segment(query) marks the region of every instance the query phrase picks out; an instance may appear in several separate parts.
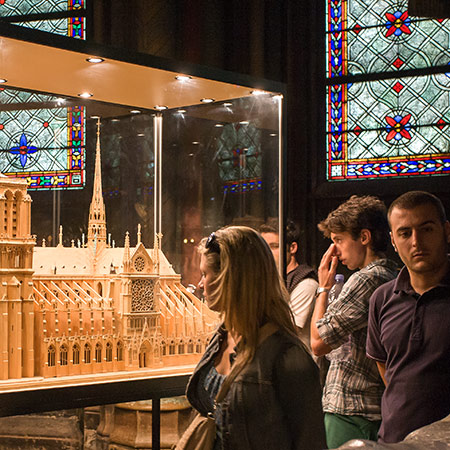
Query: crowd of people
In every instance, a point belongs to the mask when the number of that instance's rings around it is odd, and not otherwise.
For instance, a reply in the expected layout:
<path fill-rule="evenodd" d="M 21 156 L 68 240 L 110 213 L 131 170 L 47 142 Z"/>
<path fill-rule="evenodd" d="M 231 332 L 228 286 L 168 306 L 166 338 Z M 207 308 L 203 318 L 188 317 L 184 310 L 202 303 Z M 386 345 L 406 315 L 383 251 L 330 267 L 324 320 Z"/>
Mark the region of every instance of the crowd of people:
<path fill-rule="evenodd" d="M 317 271 L 299 260 L 299 229 L 289 222 L 286 232 L 287 280 L 279 277 L 280 252 L 277 227 L 266 225 L 259 232 L 247 227 L 233 226 L 220 229 L 203 240 L 199 247 L 202 277 L 200 283 L 208 307 L 220 313 L 222 324 L 212 338 L 188 385 L 187 398 L 200 416 L 214 423 L 214 434 L 210 446 L 188 446 L 185 436 L 176 448 L 288 450 L 315 450 L 336 448 L 352 439 L 365 439 L 387 443 L 398 443 L 414 430 L 450 415 L 450 268 L 448 250 L 450 227 L 441 201 L 433 194 L 414 190 L 398 197 L 387 210 L 383 202 L 374 196 L 353 196 L 329 214 L 317 227 L 332 242 L 322 258 Z M 352 271 L 338 296 L 330 302 L 329 293 L 333 286 L 339 261 Z M 393 246 L 404 266 L 400 267 L 386 256 L 389 245 Z"/>

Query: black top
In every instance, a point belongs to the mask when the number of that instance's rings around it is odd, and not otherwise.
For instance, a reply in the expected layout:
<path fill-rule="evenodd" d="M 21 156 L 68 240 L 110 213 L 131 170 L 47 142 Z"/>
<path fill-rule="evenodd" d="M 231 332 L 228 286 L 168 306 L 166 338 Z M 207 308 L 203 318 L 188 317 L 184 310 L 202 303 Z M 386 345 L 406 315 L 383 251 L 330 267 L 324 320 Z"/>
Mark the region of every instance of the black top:
<path fill-rule="evenodd" d="M 254 357 L 233 382 L 227 395 L 221 405 L 223 439 L 222 450 L 248 450 L 253 449 L 276 450 L 320 450 L 326 447 L 324 435 L 323 415 L 321 409 L 321 393 L 318 370 L 311 358 L 297 337 L 277 331 L 264 340 L 257 349 Z M 213 407 L 210 395 L 203 389 L 199 388 L 204 370 L 208 370 L 209 364 L 217 355 L 221 343 L 226 337 L 226 330 L 221 326 L 212 338 L 188 385 L 187 396 L 190 403 L 203 415 L 213 411 Z"/>

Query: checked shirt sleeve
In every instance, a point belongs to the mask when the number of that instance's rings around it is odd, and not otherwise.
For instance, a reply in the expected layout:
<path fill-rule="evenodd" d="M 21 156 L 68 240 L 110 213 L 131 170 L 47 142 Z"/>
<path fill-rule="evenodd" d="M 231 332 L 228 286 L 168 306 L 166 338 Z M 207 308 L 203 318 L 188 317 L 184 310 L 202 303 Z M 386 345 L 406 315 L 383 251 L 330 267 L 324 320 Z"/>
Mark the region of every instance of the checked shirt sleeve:
<path fill-rule="evenodd" d="M 334 349 L 339 347 L 348 340 L 349 335 L 363 328 L 367 327 L 368 318 L 369 300 L 371 295 L 379 283 L 374 279 L 373 275 L 362 270 L 353 274 L 345 284 L 337 300 L 329 305 L 322 319 L 318 320 L 316 324 L 321 338 L 324 342 Z"/>

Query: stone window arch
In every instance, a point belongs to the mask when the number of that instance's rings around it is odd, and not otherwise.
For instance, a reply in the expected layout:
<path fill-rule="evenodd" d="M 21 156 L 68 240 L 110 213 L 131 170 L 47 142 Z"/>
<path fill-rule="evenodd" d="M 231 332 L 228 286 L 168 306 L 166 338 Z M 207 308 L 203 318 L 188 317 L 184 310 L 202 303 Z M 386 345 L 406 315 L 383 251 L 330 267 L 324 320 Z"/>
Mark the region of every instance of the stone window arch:
<path fill-rule="evenodd" d="M 97 343 L 95 347 L 95 359 L 97 363 L 100 363 L 102 360 L 102 347 L 100 343 Z"/>
<path fill-rule="evenodd" d="M 118 341 L 116 349 L 116 353 L 117 361 L 123 361 L 123 345 L 121 341 Z"/>
<path fill-rule="evenodd" d="M 74 344 L 73 348 L 72 349 L 72 360 L 74 365 L 76 365 L 80 364 L 80 348 L 78 344 Z"/>
<path fill-rule="evenodd" d="M 107 362 L 111 362 L 113 358 L 113 353 L 112 344 L 109 342 L 107 342 L 106 347 L 105 353 L 105 357 Z"/>
<path fill-rule="evenodd" d="M 54 367 L 56 363 L 56 350 L 54 345 L 50 345 L 48 348 L 48 366 L 50 367 Z"/>
<path fill-rule="evenodd" d="M 90 364 L 91 362 L 91 347 L 87 342 L 84 346 L 84 360 L 85 364 Z"/>
<path fill-rule="evenodd" d="M 63 366 L 67 366 L 68 364 L 68 349 L 66 345 L 64 343 L 60 348 L 60 365 Z"/>

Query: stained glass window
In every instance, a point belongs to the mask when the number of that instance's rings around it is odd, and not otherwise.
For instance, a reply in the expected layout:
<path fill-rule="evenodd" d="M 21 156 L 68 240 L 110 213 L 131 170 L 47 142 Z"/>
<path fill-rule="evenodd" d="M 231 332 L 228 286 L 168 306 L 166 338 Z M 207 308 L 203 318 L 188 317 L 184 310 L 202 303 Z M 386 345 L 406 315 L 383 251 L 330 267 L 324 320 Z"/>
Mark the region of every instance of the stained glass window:
<path fill-rule="evenodd" d="M 48 95 L 20 91 L 7 88 L 0 88 L 0 172 L 6 175 L 26 178 L 30 189 L 51 189 L 83 188 L 84 183 L 85 119 L 84 107 L 67 105 L 65 100 Z"/>
<path fill-rule="evenodd" d="M 218 160 L 220 177 L 224 182 L 224 193 L 237 193 L 261 189 L 261 131 L 252 123 L 245 122 L 243 123 L 231 123 L 225 125 L 218 141 Z"/>
<path fill-rule="evenodd" d="M 86 16 L 85 4 L 86 0 L 0 0 L 0 19 L 19 25 L 39 30 L 81 39 L 85 39 Z"/>
<path fill-rule="evenodd" d="M 407 0 L 327 0 L 327 180 L 339 180 L 365 178 L 382 178 L 396 176 L 437 175 L 450 173 L 450 138 L 449 134 L 450 112 L 450 72 L 446 68 L 450 63 L 450 21 L 410 17 L 407 8 Z"/>

